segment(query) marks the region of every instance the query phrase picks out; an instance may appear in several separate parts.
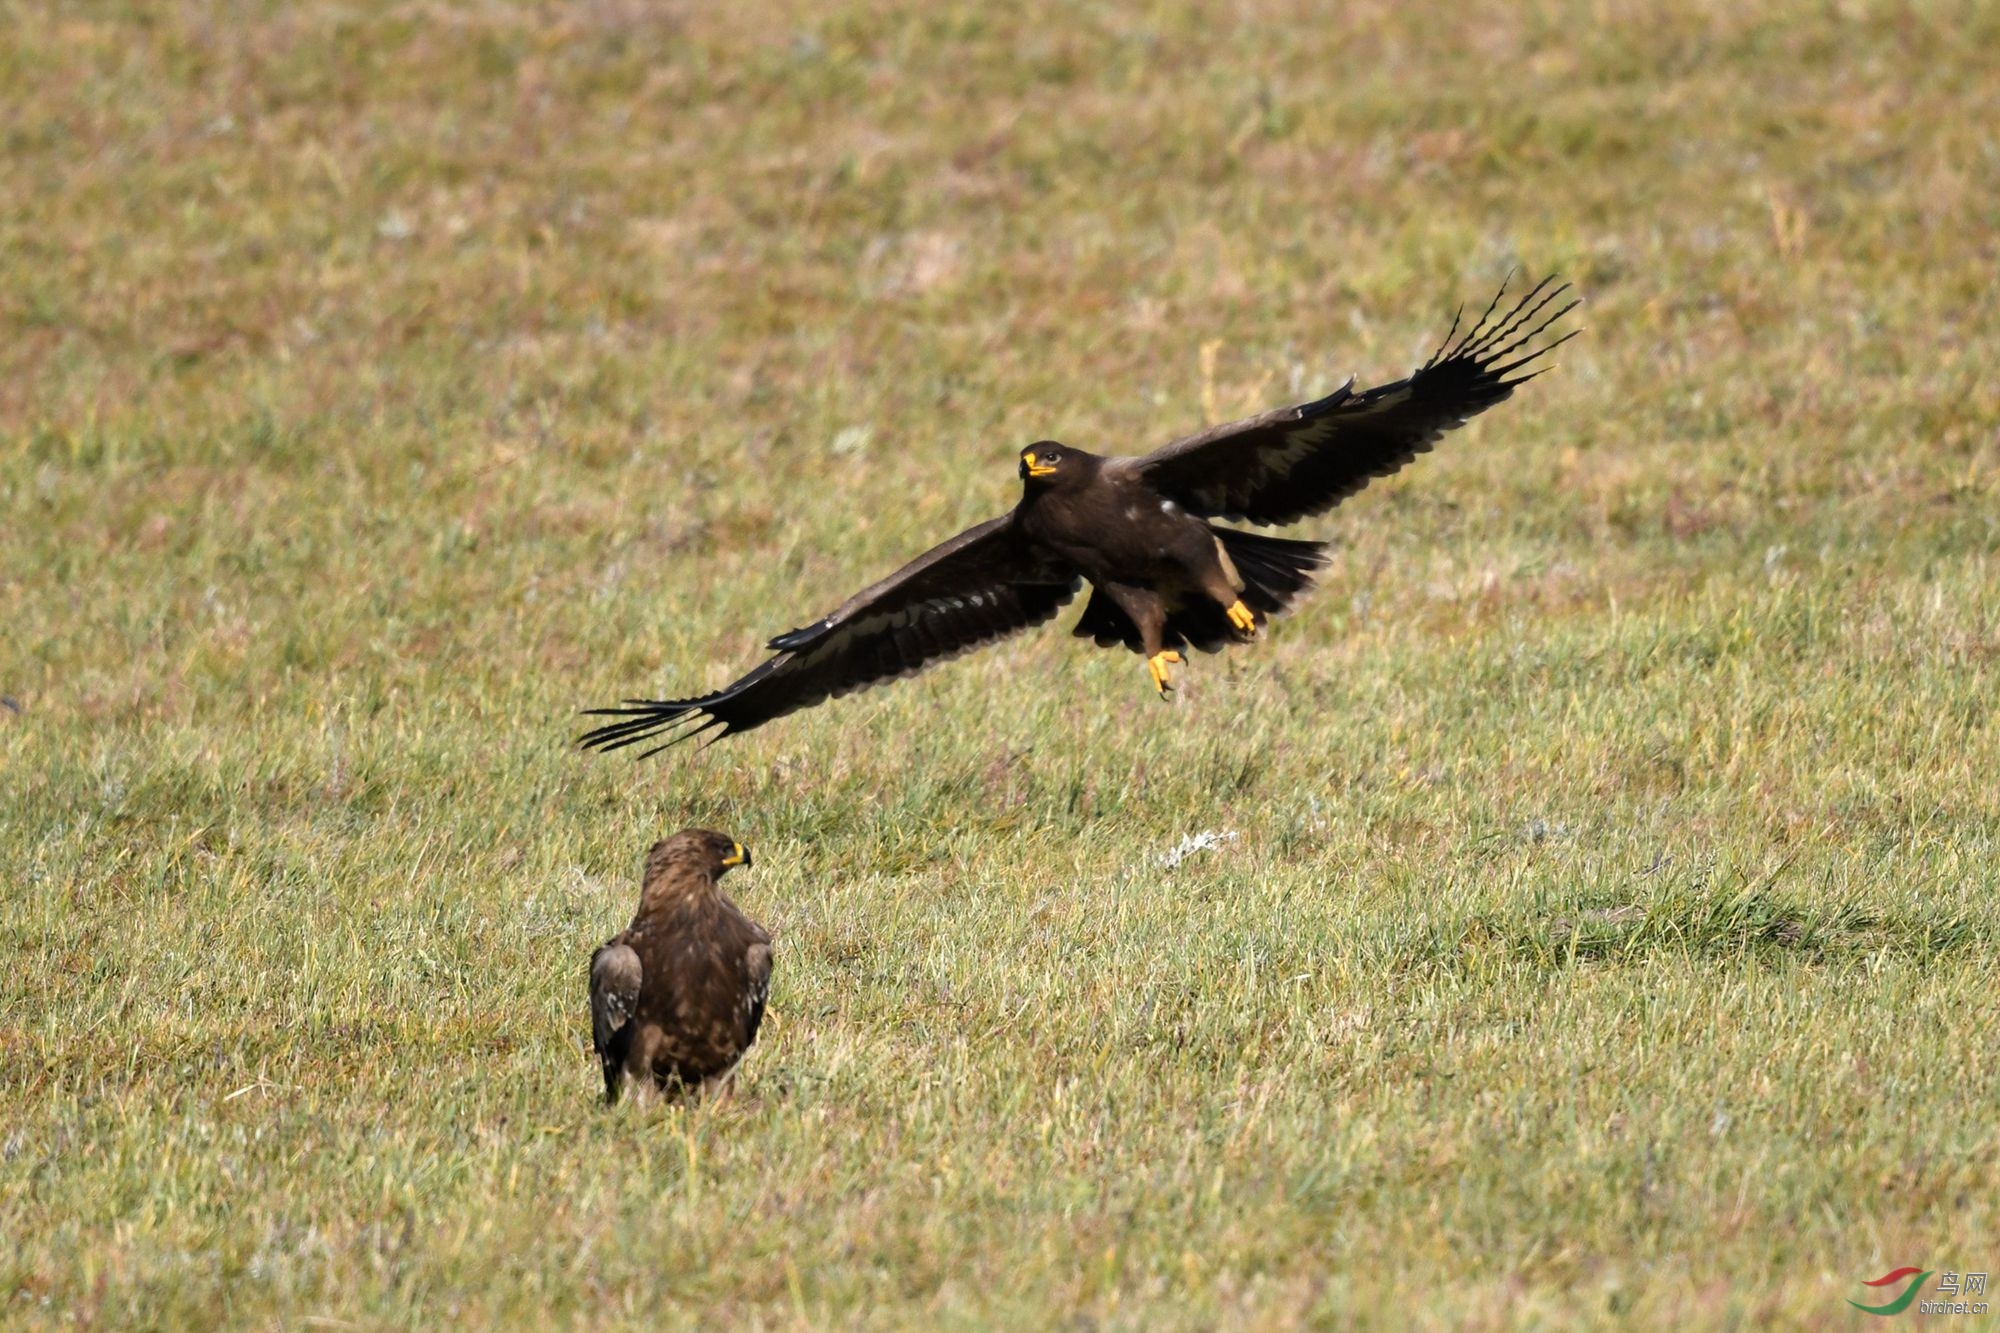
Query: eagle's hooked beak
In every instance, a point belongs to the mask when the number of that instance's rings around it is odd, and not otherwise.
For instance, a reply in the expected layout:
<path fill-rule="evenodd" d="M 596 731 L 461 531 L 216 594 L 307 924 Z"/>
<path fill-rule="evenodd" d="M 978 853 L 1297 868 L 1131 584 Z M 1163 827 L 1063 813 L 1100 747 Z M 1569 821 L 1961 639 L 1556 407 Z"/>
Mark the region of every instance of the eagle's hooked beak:
<path fill-rule="evenodd" d="M 750 851 L 740 843 L 732 843 L 733 851 L 722 859 L 721 865 L 726 868 L 731 868 L 739 866 L 746 868 L 751 867 L 753 863 Z"/>
<path fill-rule="evenodd" d="M 1031 450 L 1022 455 L 1019 473 L 1022 479 L 1053 475 L 1057 469 L 1053 466 L 1038 463 L 1036 453 Z"/>

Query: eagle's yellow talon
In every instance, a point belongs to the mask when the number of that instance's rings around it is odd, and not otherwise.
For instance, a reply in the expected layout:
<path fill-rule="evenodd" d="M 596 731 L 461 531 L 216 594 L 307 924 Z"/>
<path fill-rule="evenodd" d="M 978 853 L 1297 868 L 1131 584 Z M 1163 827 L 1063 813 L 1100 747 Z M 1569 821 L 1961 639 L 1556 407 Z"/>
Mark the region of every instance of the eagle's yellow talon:
<path fill-rule="evenodd" d="M 1163 698 L 1171 689 L 1169 681 L 1168 664 L 1178 664 L 1184 660 L 1176 650 L 1164 650 L 1148 658 L 1147 666 L 1156 689 Z"/>
<path fill-rule="evenodd" d="M 1235 628 L 1246 633 L 1255 634 L 1257 623 L 1254 613 L 1239 599 L 1226 609 L 1228 617 Z"/>

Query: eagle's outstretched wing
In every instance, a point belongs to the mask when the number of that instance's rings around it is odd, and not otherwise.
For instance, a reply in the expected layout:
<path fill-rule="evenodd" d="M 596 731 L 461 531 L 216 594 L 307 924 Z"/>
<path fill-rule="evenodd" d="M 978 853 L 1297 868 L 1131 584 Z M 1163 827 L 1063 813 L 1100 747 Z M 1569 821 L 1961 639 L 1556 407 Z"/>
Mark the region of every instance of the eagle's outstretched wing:
<path fill-rule="evenodd" d="M 585 711 L 614 719 L 579 738 L 586 748 L 613 750 L 662 736 L 684 721 L 703 718 L 701 724 L 672 736 L 646 754 L 715 727 L 723 734 L 751 729 L 775 718 L 918 671 L 1053 617 L 1081 586 L 1077 572 L 1022 540 L 1009 513 L 969 529 L 921 556 L 887 578 L 858 593 L 830 615 L 769 641 L 776 655 L 725 688 L 704 696 L 678 700 L 629 700 L 623 705 Z"/>
<path fill-rule="evenodd" d="M 1408 378 L 1355 394 L 1351 381 L 1325 398 L 1212 428 L 1118 465 L 1135 469 L 1150 487 L 1195 515 L 1268 525 L 1283 524 L 1327 510 L 1365 487 L 1371 479 L 1392 474 L 1432 447 L 1443 434 L 1510 396 L 1514 388 L 1542 371 L 1516 374 L 1578 332 L 1571 332 L 1531 350 L 1532 342 L 1578 303 L 1574 299 L 1546 313 L 1570 288 L 1550 277 L 1534 287 L 1512 309 L 1495 319 L 1505 285 L 1478 322 L 1454 344 L 1459 319 L 1432 358 Z"/>

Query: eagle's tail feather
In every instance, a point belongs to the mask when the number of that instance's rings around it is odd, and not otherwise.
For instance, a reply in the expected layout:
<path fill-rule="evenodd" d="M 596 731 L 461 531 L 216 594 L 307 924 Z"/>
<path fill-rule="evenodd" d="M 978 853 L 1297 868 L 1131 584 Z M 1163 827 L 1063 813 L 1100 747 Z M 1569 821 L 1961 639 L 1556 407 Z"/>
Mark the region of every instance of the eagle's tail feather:
<path fill-rule="evenodd" d="M 1244 584 L 1241 598 L 1257 615 L 1259 623 L 1288 609 L 1313 583 L 1317 571 L 1327 562 L 1327 543 L 1274 537 L 1212 525 L 1209 530 L 1217 537 Z M 1214 652 L 1241 638 L 1223 609 L 1208 599 L 1201 599 L 1175 610 L 1168 618 L 1166 632 L 1168 646 L 1178 648 L 1184 643 L 1205 652 Z"/>
<path fill-rule="evenodd" d="M 1327 543 L 1272 537 L 1209 524 L 1244 582 L 1243 601 L 1263 619 L 1286 611 L 1313 583 L 1315 574 L 1327 562 Z M 1164 627 L 1164 647 L 1178 651 L 1190 647 L 1212 653 L 1240 639 L 1222 607 L 1204 598 L 1173 610 Z M 1100 647 L 1123 646 L 1135 652 L 1145 651 L 1138 627 L 1113 600 L 1094 590 L 1073 633 L 1094 640 Z"/>
<path fill-rule="evenodd" d="M 1327 563 L 1327 542 L 1280 538 L 1209 525 L 1245 582 L 1244 599 L 1253 610 L 1269 615 L 1283 612 L 1312 585 L 1317 572 Z"/>

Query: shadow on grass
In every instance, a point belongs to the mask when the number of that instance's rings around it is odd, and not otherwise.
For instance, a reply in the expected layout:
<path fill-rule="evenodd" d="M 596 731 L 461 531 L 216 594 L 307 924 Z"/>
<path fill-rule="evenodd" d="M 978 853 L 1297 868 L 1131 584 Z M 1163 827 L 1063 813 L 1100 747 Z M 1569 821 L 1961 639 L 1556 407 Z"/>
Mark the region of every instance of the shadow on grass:
<path fill-rule="evenodd" d="M 1546 972 L 1582 965 L 1616 965 L 1650 958 L 1731 959 L 1838 964 L 1887 957 L 1923 962 L 1971 948 L 1991 949 L 1999 933 L 1990 919 L 1961 910 L 1876 911 L 1852 904 L 1818 905 L 1772 888 L 1769 877 L 1753 883 L 1664 885 L 1651 895 L 1628 891 L 1617 897 L 1581 897 L 1568 905 L 1537 904 L 1517 912 L 1476 914 L 1432 922 L 1424 939 L 1407 948 L 1402 962 L 1414 972 L 1463 974 L 1503 963 Z"/>

